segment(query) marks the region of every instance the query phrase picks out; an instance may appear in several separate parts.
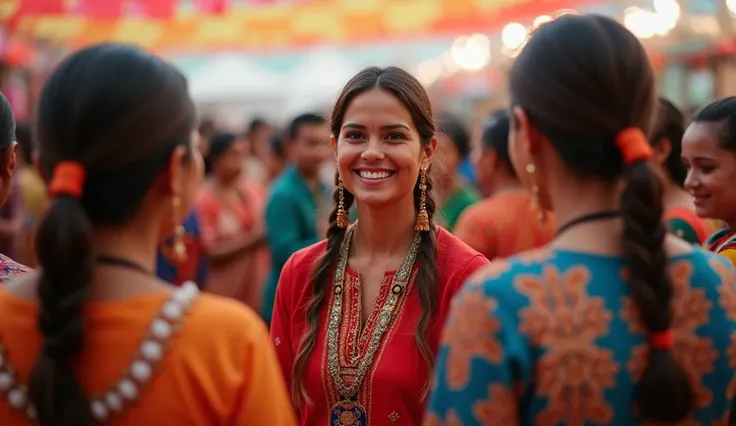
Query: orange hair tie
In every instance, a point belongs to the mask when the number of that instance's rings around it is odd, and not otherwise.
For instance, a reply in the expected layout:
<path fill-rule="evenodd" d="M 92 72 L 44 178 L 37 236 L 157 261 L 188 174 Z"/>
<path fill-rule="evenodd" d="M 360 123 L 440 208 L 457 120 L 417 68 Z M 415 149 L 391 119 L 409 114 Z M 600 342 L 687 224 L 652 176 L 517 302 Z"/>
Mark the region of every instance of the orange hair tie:
<path fill-rule="evenodd" d="M 672 331 L 668 329 L 668 330 L 661 331 L 650 334 L 650 340 L 649 345 L 651 349 L 658 350 L 668 350 L 673 348 L 674 342 L 674 337 Z"/>
<path fill-rule="evenodd" d="M 653 157 L 653 153 L 651 147 L 648 142 L 646 136 L 642 130 L 636 127 L 631 127 L 623 130 L 616 136 L 615 142 L 623 157 L 624 163 L 627 166 L 640 161 L 645 161 Z"/>
<path fill-rule="evenodd" d="M 52 178 L 49 185 L 49 191 L 52 196 L 65 195 L 78 199 L 82 196 L 84 182 L 86 178 L 86 172 L 84 168 L 80 163 L 72 161 L 62 161 L 55 166 Z"/>

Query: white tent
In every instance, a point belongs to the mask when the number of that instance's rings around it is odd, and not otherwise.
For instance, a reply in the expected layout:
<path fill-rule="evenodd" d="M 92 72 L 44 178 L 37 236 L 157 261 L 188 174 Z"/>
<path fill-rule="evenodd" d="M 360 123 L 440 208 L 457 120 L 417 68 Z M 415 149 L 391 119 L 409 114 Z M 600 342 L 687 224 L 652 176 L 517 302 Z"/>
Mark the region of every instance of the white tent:
<path fill-rule="evenodd" d="M 282 97 L 284 83 L 283 78 L 275 75 L 246 60 L 233 57 L 222 57 L 214 60 L 207 66 L 192 73 L 189 77 L 191 95 L 196 102 L 239 102 L 250 103 L 254 101 L 266 99 L 272 100 Z"/>
<path fill-rule="evenodd" d="M 340 91 L 347 81 L 357 72 L 358 68 L 344 55 L 335 49 L 324 48 L 310 52 L 298 67 L 289 73 L 289 89 L 286 100 L 286 112 L 293 115 L 308 110 L 321 110 L 332 107 Z"/>

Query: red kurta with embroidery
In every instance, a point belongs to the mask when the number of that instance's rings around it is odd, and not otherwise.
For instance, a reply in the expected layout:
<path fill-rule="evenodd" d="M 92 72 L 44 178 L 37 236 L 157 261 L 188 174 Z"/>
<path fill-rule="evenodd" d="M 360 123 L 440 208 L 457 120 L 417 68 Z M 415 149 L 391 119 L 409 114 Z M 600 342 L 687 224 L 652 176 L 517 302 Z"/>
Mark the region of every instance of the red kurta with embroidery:
<path fill-rule="evenodd" d="M 367 412 L 369 426 L 393 425 L 420 425 L 425 405 L 422 392 L 429 380 L 430 374 L 416 344 L 415 335 L 422 308 L 416 287 L 415 272 L 408 286 L 407 296 L 401 298 L 362 385 L 358 400 Z M 295 253 L 284 266 L 278 286 L 272 323 L 271 334 L 287 383 L 291 383 L 291 373 L 298 346 L 306 327 L 305 305 L 311 295 L 308 280 L 309 273 L 315 261 L 325 250 L 327 242 L 323 241 Z M 488 260 L 440 227 L 437 233 L 437 267 L 439 274 L 437 293 L 437 313 L 429 329 L 428 342 L 433 351 L 437 350 L 440 331 L 445 319 L 452 297 L 473 272 L 488 264 Z M 359 332 L 361 301 L 357 273 L 348 267 L 345 275 L 343 314 L 338 338 L 340 368 L 344 370 L 355 369 L 366 351 L 377 320 L 378 312 L 389 295 L 394 272 L 387 272 L 376 301 L 362 332 Z M 328 426 L 330 412 L 339 397 L 328 369 L 327 338 L 327 317 L 332 307 L 334 294 L 328 290 L 328 296 L 321 310 L 318 340 L 307 365 L 303 382 L 312 404 L 302 404 L 298 411 L 301 425 Z"/>

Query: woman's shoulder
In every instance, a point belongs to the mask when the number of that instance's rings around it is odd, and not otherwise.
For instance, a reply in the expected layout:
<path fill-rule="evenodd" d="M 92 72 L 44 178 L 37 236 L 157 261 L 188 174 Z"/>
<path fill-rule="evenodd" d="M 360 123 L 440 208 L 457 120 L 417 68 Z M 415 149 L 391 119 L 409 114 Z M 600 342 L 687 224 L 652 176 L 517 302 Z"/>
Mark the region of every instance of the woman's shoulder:
<path fill-rule="evenodd" d="M 218 350 L 228 349 L 237 355 L 246 347 L 261 343 L 268 334 L 268 330 L 265 323 L 252 309 L 233 299 L 206 293 L 200 293 L 195 303 L 192 307 L 183 325 L 182 332 L 189 342 L 196 342 L 196 347 L 201 347 L 207 342 L 214 348 Z"/>
<path fill-rule="evenodd" d="M 195 328 L 200 329 L 204 332 L 210 334 L 222 333 L 228 335 L 234 334 L 246 337 L 251 333 L 265 330 L 265 325 L 260 318 L 252 309 L 233 299 L 206 293 L 200 293 L 196 302 L 192 308 L 188 320 Z"/>
<path fill-rule="evenodd" d="M 4 255 L 0 254 L 0 282 L 1 282 L 13 279 L 33 271 L 31 268 L 19 263 L 8 257 Z"/>
<path fill-rule="evenodd" d="M 712 251 L 716 251 L 721 245 L 725 246 L 733 243 L 736 238 L 736 233 L 728 228 L 723 228 L 718 230 L 713 233 L 705 240 L 704 245 L 707 248 Z"/>
<path fill-rule="evenodd" d="M 490 263 L 487 258 L 442 227 L 439 227 L 436 234 L 437 248 L 437 267 L 440 272 L 442 282 L 464 281 L 471 276 L 474 272 Z"/>
<path fill-rule="evenodd" d="M 325 251 L 327 246 L 327 240 L 325 239 L 294 252 L 288 259 L 281 270 L 279 282 L 279 288 L 289 288 L 289 292 L 293 292 L 293 288 L 298 283 L 307 281 L 310 272 L 314 264 Z"/>
<path fill-rule="evenodd" d="M 304 248 L 300 249 L 293 253 L 287 262 L 287 265 L 295 270 L 300 272 L 306 268 L 308 269 L 312 267 L 313 263 L 325 252 L 327 245 L 327 240 L 323 239 Z"/>
<path fill-rule="evenodd" d="M 693 244 L 701 244 L 708 238 L 708 229 L 704 220 L 696 215 L 692 210 L 683 207 L 677 208 L 670 209 L 665 213 L 664 218 L 670 231 L 677 236 Z"/>

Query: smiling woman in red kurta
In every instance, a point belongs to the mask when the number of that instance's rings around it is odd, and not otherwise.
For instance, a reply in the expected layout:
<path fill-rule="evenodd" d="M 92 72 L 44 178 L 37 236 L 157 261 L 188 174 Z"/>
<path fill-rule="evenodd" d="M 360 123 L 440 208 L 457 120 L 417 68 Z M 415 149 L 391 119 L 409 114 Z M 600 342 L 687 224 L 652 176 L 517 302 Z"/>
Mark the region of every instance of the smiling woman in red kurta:
<path fill-rule="evenodd" d="M 330 371 L 335 367 L 339 368 L 344 385 L 348 387 L 371 351 L 372 339 L 381 323 L 382 308 L 391 296 L 399 271 L 386 272 L 376 301 L 362 332 L 359 330 L 361 314 L 361 290 L 357 272 L 346 266 L 341 294 L 330 291 L 321 309 L 319 333 L 303 379 L 311 404 L 303 403 L 299 413 L 300 425 L 328 425 L 332 409 L 338 402 L 338 391 Z M 424 394 L 429 374 L 415 341 L 415 334 L 422 307 L 415 287 L 416 265 L 411 268 L 411 277 L 397 303 L 367 370 L 357 399 L 365 410 L 370 425 L 420 425 L 426 400 Z M 326 242 L 323 241 L 295 253 L 286 264 L 282 272 L 277 293 L 271 332 L 280 364 L 289 383 L 299 341 L 306 328 L 303 308 L 311 295 L 308 278 L 315 261 L 325 250 Z M 433 352 L 437 349 L 440 329 L 445 321 L 450 301 L 465 280 L 475 271 L 489 263 L 487 259 L 440 227 L 437 231 L 437 267 L 439 271 L 437 312 L 427 337 Z M 338 357 L 330 359 L 328 348 L 330 316 L 338 296 L 342 296 L 341 319 L 337 335 Z M 348 232 L 347 241 L 353 232 Z M 340 424 L 353 424 L 346 421 Z"/>

